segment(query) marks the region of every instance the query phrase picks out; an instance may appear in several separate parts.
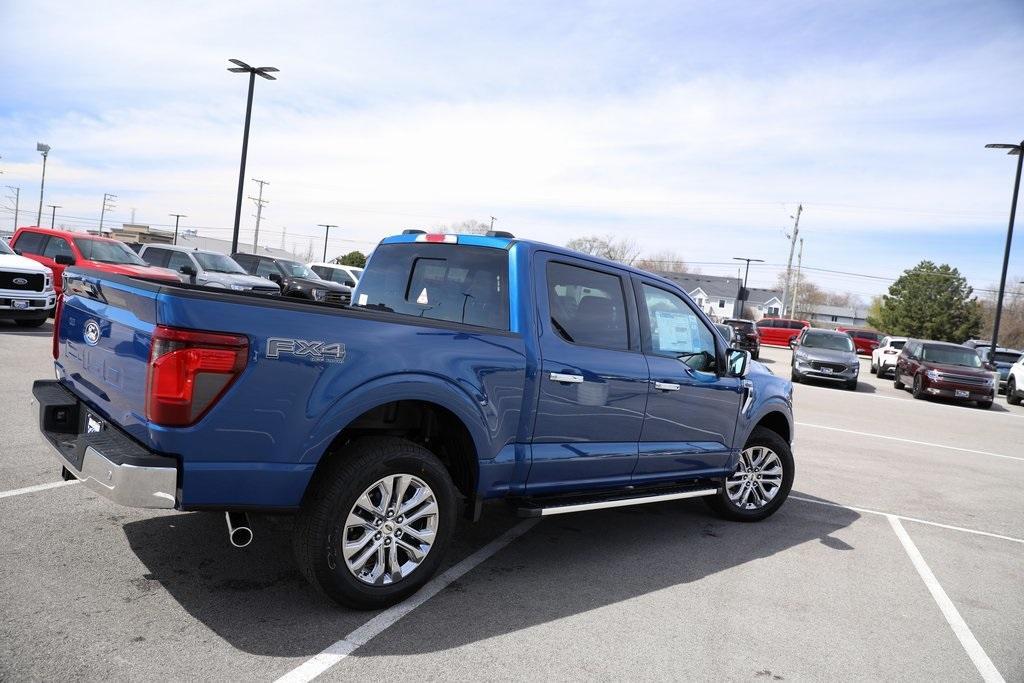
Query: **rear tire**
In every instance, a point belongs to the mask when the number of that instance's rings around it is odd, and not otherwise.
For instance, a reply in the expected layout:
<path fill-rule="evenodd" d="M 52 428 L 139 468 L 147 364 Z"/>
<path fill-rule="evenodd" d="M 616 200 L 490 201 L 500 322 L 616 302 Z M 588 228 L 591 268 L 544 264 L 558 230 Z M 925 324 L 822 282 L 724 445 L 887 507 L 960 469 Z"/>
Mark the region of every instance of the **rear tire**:
<path fill-rule="evenodd" d="M 44 316 L 45 317 L 30 319 L 29 318 L 23 319 L 15 319 L 16 326 L 30 328 L 43 326 L 42 325 L 47 321 L 48 317 Z"/>
<path fill-rule="evenodd" d="M 1006 392 L 1006 399 L 1008 404 L 1013 405 L 1021 405 L 1021 397 L 1017 395 L 1017 391 L 1015 383 L 1015 379 L 1012 377 L 1008 380 Z"/>
<path fill-rule="evenodd" d="M 756 427 L 745 444 L 736 472 L 728 478 L 716 495 L 705 497 L 705 501 L 716 514 L 731 521 L 752 522 L 761 521 L 776 512 L 789 495 L 794 477 L 794 463 L 790 446 L 779 434 L 764 427 Z M 751 505 L 755 495 L 743 498 L 742 493 L 748 482 L 764 490 L 764 484 L 770 485 L 770 471 L 775 468 L 754 469 L 750 464 L 757 464 L 757 458 L 763 455 L 762 464 L 775 461 L 769 454 L 777 455 L 777 464 L 782 470 L 780 483 L 767 503 L 751 509 L 746 506 Z M 742 505 L 729 495 L 730 491 L 741 501 L 746 501 L 746 505 Z M 766 479 L 745 479 L 761 475 Z"/>
<path fill-rule="evenodd" d="M 444 465 L 427 449 L 404 439 L 393 437 L 366 437 L 355 441 L 331 457 L 310 485 L 302 504 L 294 529 L 293 550 L 299 569 L 317 590 L 341 605 L 357 609 L 378 609 L 400 602 L 415 592 L 434 575 L 450 545 L 457 517 L 457 491 Z M 391 534 L 385 531 L 397 527 L 402 504 L 410 505 L 424 490 L 433 497 L 437 512 L 432 527 L 407 529 L 404 535 L 397 530 Z M 410 484 L 401 500 L 391 500 L 401 476 L 419 484 Z M 373 536 L 347 559 L 343 547 L 345 543 L 358 543 L 366 536 Z M 427 551 L 416 565 L 413 556 L 402 545 Z M 410 519 L 430 505 L 427 498 L 421 505 L 408 508 Z M 363 502 L 357 507 L 357 501 L 366 501 L 380 507 L 380 515 L 370 513 Z M 425 546 L 410 535 L 414 531 L 432 540 Z M 352 525 L 352 520 L 357 511 L 368 523 Z M 366 550 L 370 550 L 367 561 L 360 566 L 356 560 Z M 386 481 L 388 501 L 384 499 L 384 490 L 372 487 Z M 385 542 L 388 548 L 378 553 L 371 550 Z M 395 579 L 391 570 L 397 565 L 403 570 Z M 360 532 L 353 540 L 351 531 Z M 379 578 L 371 580 L 376 571 Z"/>
<path fill-rule="evenodd" d="M 893 372 L 894 374 L 894 378 L 893 382 L 895 390 L 905 390 L 905 385 L 901 380 L 898 368 L 894 368 Z"/>

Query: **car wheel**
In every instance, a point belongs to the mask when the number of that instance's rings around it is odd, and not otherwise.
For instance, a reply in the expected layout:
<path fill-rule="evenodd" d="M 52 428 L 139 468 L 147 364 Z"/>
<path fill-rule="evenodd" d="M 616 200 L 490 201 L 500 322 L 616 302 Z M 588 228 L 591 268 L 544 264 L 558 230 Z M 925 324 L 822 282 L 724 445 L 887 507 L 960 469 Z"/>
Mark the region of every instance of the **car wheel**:
<path fill-rule="evenodd" d="M 979 409 L 987 410 L 991 408 L 993 404 L 993 400 L 985 400 L 983 401 L 977 401 L 976 404 Z"/>
<path fill-rule="evenodd" d="M 429 450 L 404 439 L 392 437 L 368 437 L 357 440 L 329 460 L 311 484 L 298 514 L 293 537 L 293 550 L 299 568 L 312 585 L 329 598 L 345 606 L 360 609 L 379 609 L 399 602 L 417 591 L 436 572 L 450 543 L 457 517 L 457 491 L 444 465 Z"/>
<path fill-rule="evenodd" d="M 789 444 L 775 432 L 762 427 L 756 427 L 745 444 L 735 471 L 725 482 L 721 490 L 714 496 L 705 497 L 705 501 L 716 513 L 725 518 L 736 521 L 753 522 L 763 520 L 775 512 L 783 503 L 788 496 L 794 479 L 794 462 Z"/>
<path fill-rule="evenodd" d="M 847 390 L 856 391 L 858 384 L 858 379 L 853 379 L 855 380 L 850 380 L 846 382 L 845 387 Z"/>
<path fill-rule="evenodd" d="M 913 379 L 911 392 L 914 399 L 921 399 L 925 398 L 923 391 L 923 382 L 920 374 L 916 374 Z"/>
<path fill-rule="evenodd" d="M 879 375 L 879 367 L 873 360 L 870 367 L 870 369 L 871 373 L 875 375 Z"/>
<path fill-rule="evenodd" d="M 1021 405 L 1021 397 L 1017 394 L 1017 390 L 1015 384 L 1015 379 L 1012 377 L 1008 380 L 1006 392 L 1006 399 L 1008 404 L 1015 405 Z"/>
<path fill-rule="evenodd" d="M 35 318 L 17 319 L 14 321 L 18 327 L 38 327 L 43 325 L 47 321 L 48 317 L 43 317 L 39 318 Z"/>
<path fill-rule="evenodd" d="M 802 376 L 793 368 L 791 371 L 791 381 L 794 383 L 800 383 L 802 380 Z"/>
<path fill-rule="evenodd" d="M 752 356 L 753 360 L 759 360 L 759 348 L 752 353 Z"/>
<path fill-rule="evenodd" d="M 897 390 L 903 390 L 905 387 L 904 383 L 901 381 L 899 372 L 898 368 L 894 368 L 893 373 L 894 371 L 894 388 Z"/>

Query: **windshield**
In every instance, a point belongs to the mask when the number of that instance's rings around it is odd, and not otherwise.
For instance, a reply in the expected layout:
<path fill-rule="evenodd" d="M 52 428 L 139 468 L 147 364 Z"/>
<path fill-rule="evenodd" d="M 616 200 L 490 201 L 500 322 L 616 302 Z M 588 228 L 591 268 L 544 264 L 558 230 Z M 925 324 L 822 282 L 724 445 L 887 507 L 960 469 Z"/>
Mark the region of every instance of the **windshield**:
<path fill-rule="evenodd" d="M 853 340 L 847 335 L 840 335 L 824 333 L 809 332 L 805 336 L 801 345 L 808 348 L 816 348 L 832 350 L 854 352 L 854 347 Z"/>
<path fill-rule="evenodd" d="M 322 279 L 314 271 L 303 264 L 296 262 L 284 260 L 279 260 L 277 263 L 289 277 L 297 277 L 318 280 Z"/>
<path fill-rule="evenodd" d="M 74 242 L 85 259 L 104 263 L 125 264 L 145 266 L 149 265 L 134 252 L 124 244 L 120 242 L 85 238 L 75 238 Z"/>
<path fill-rule="evenodd" d="M 933 363 L 978 368 L 982 368 L 982 360 L 974 350 L 962 347 L 950 346 L 926 346 L 922 350 L 922 360 Z"/>
<path fill-rule="evenodd" d="M 234 260 L 227 256 L 221 254 L 200 252 L 196 251 L 191 253 L 204 270 L 209 272 L 241 274 L 247 274 Z"/>
<path fill-rule="evenodd" d="M 897 349 L 902 349 L 907 342 L 904 340 L 891 340 L 889 343 L 889 347 Z"/>
<path fill-rule="evenodd" d="M 7 243 L 0 239 L 0 254 L 12 254 L 16 253 L 7 245 Z"/>

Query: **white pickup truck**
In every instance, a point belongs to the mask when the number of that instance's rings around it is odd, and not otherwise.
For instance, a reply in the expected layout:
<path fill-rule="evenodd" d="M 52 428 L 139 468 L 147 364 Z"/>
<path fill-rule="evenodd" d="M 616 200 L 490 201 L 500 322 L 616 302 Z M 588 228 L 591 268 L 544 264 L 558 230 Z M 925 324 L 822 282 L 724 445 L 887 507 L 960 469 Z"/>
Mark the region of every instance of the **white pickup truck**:
<path fill-rule="evenodd" d="M 0 319 L 9 319 L 23 327 L 34 327 L 42 325 L 54 310 L 56 298 L 50 269 L 33 260 L 21 256 L 14 252 L 4 241 L 0 240 Z"/>

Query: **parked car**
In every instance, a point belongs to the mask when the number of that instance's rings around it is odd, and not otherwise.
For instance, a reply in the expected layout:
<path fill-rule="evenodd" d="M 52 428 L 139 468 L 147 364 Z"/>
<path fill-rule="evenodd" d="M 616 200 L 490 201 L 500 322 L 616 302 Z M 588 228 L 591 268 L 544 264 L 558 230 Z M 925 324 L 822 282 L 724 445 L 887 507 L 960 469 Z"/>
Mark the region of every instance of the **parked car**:
<path fill-rule="evenodd" d="M 106 273 L 168 281 L 179 281 L 177 274 L 169 269 L 150 266 L 121 241 L 77 232 L 33 227 L 22 227 L 15 232 L 10 245 L 16 252 L 48 267 L 52 271 L 54 287 L 58 295 L 62 290 L 62 275 L 66 267 L 71 265 L 98 270 Z"/>
<path fill-rule="evenodd" d="M 714 323 L 715 328 L 720 332 L 728 347 L 733 347 L 734 345 L 736 334 L 734 330 L 731 326 L 721 323 Z"/>
<path fill-rule="evenodd" d="M 306 264 L 323 279 L 342 284 L 354 290 L 362 274 L 364 269 L 358 267 L 338 264 L 334 263 L 318 262 Z"/>
<path fill-rule="evenodd" d="M 878 332 L 873 330 L 854 328 L 839 326 L 836 331 L 844 332 L 850 335 L 853 340 L 858 354 L 863 355 L 871 356 L 873 352 L 878 346 L 883 335 Z"/>
<path fill-rule="evenodd" d="M 12 320 L 20 327 L 34 327 L 42 325 L 53 311 L 56 299 L 52 274 L 49 268 L 33 260 L 16 254 L 4 241 L 0 239 L 0 319 Z"/>
<path fill-rule="evenodd" d="M 884 336 L 880 342 L 878 347 L 871 352 L 871 372 L 875 374 L 879 377 L 883 377 L 895 367 L 898 356 L 907 341 L 906 337 Z"/>
<path fill-rule="evenodd" d="M 996 395 L 996 375 L 985 367 L 975 350 L 962 345 L 936 341 L 910 339 L 899 354 L 894 374 L 894 388 L 902 390 L 909 381 L 914 398 L 942 397 L 964 402 L 974 401 L 979 408 L 990 409 Z"/>
<path fill-rule="evenodd" d="M 732 343 L 734 347 L 746 350 L 750 352 L 753 359 L 758 360 L 760 349 L 760 339 L 758 333 L 758 325 L 753 320 L 739 319 L 725 319 L 724 324 L 732 328 L 735 332 L 735 337 Z"/>
<path fill-rule="evenodd" d="M 1023 353 L 1011 367 L 1008 376 L 1006 388 L 1006 398 L 1008 404 L 1015 405 L 1020 405 L 1024 396 L 1024 355 Z"/>
<path fill-rule="evenodd" d="M 852 338 L 847 333 L 830 330 L 806 328 L 791 344 L 793 351 L 791 366 L 791 380 L 797 383 L 809 378 L 842 381 L 847 389 L 856 390 L 858 383 L 860 364 Z"/>
<path fill-rule="evenodd" d="M 798 336 L 805 329 L 809 328 L 810 324 L 808 321 L 782 318 L 765 318 L 758 322 L 756 326 L 760 344 L 779 346 L 789 346 L 791 341 Z"/>
<path fill-rule="evenodd" d="M 280 286 L 266 279 L 248 274 L 239 264 L 229 257 L 217 252 L 179 246 L 160 244 L 145 244 L 140 247 L 139 254 L 143 260 L 152 265 L 164 267 L 179 273 L 179 279 L 190 284 L 216 288 L 224 288 L 270 295 L 280 295 Z"/>
<path fill-rule="evenodd" d="M 1019 350 L 1001 347 L 997 347 L 994 356 L 991 351 L 991 346 L 986 347 L 979 347 L 975 349 L 981 359 L 988 369 L 993 370 L 998 373 L 1000 385 L 999 386 L 999 392 L 1003 393 L 1006 389 L 1008 381 L 1010 369 L 1020 356 L 1022 352 Z"/>
<path fill-rule="evenodd" d="M 253 538 L 246 510 L 295 513 L 293 548 L 299 569 L 322 593 L 347 606 L 376 609 L 412 595 L 442 564 L 460 512 L 475 520 L 485 499 L 505 499 L 527 518 L 701 496 L 728 520 L 758 521 L 774 513 L 786 499 L 793 481 L 791 385 L 740 350 L 726 348 L 702 310 L 674 283 L 631 267 L 552 246 L 507 237 L 448 235 L 399 235 L 384 240 L 372 255 L 357 292 L 366 304 L 325 312 L 312 302 L 155 283 L 73 269 L 57 325 L 55 368 L 58 379 L 34 382 L 40 429 L 68 474 L 102 496 L 133 507 L 226 510 L 230 539 L 243 546 Z M 118 298 L 99 300 L 115 284 Z"/>
<path fill-rule="evenodd" d="M 250 274 L 269 279 L 280 286 L 283 296 L 307 299 L 337 305 L 348 305 L 351 301 L 352 288 L 322 279 L 319 275 L 304 264 L 295 261 L 267 256 L 236 253 L 231 257 Z"/>

